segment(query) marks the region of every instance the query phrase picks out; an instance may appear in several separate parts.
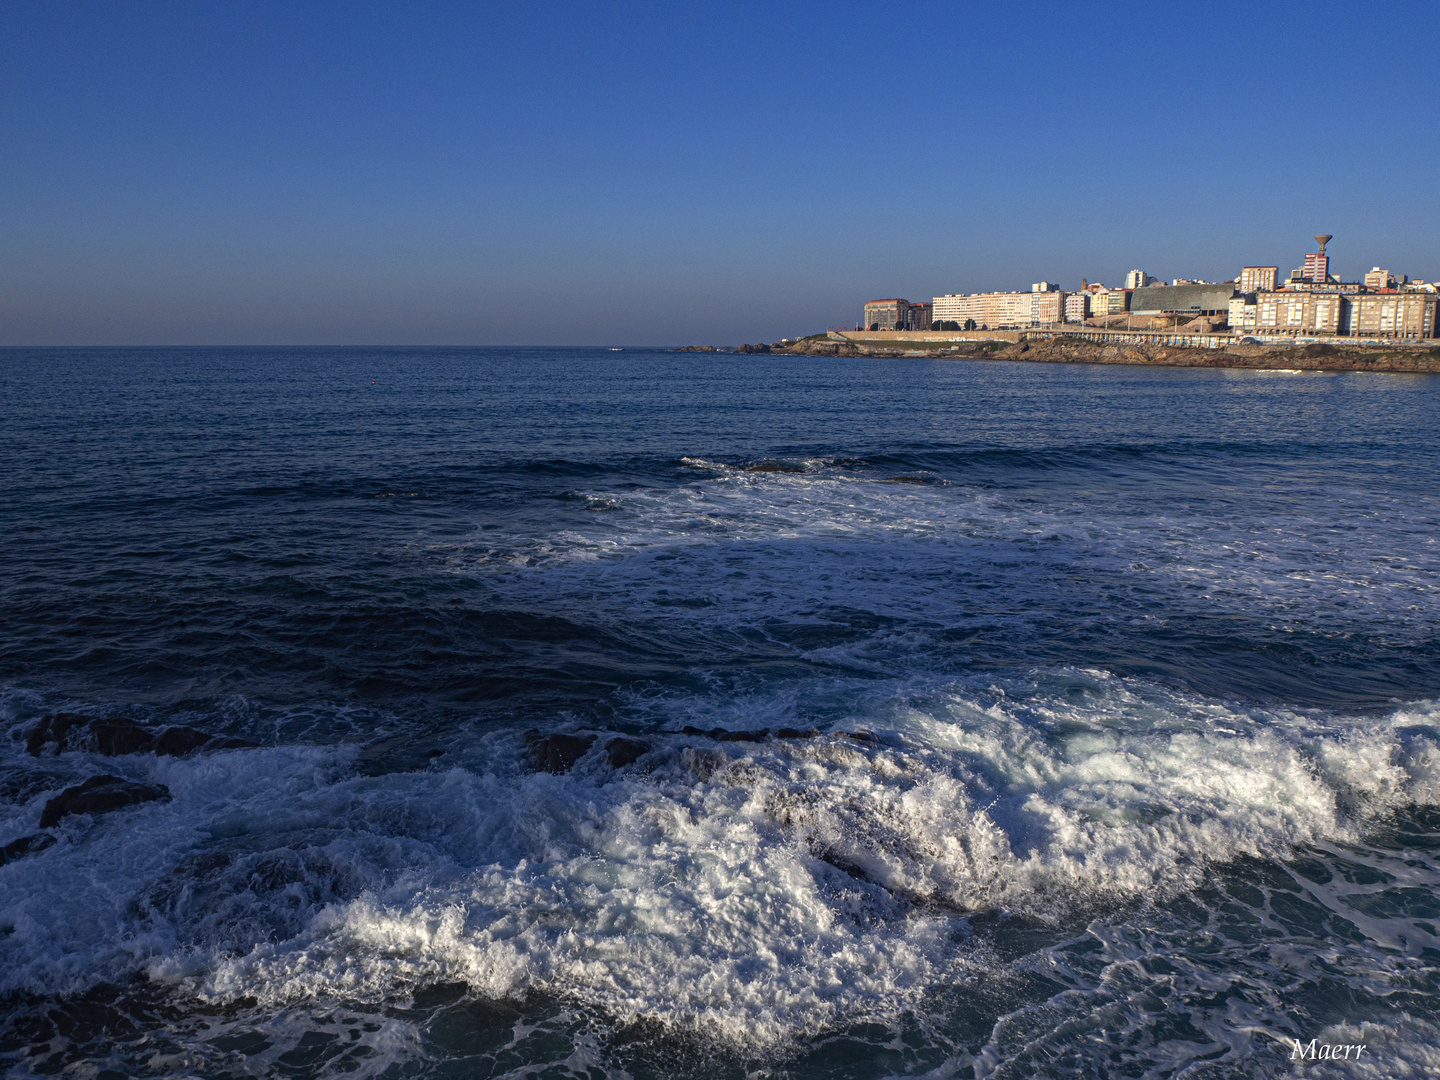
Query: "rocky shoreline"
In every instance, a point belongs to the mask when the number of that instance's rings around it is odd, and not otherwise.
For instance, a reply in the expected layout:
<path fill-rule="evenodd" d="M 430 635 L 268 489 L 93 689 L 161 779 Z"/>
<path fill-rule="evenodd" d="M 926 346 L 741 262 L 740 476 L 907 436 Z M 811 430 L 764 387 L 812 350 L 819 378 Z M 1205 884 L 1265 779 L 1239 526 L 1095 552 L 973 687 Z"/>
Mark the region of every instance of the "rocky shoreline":
<path fill-rule="evenodd" d="M 1391 346 L 1347 344 L 1269 345 L 1237 343 L 1216 349 L 1179 347 L 1158 343 L 1110 344 L 1069 337 L 1059 337 L 1016 342 L 985 340 L 966 342 L 905 343 L 905 347 L 868 345 L 816 335 L 796 341 L 744 346 L 722 351 L 710 346 L 675 351 L 713 351 L 843 357 L 967 359 L 1014 360 L 1047 363 L 1084 363 L 1275 370 L 1364 371 L 1408 373 L 1440 373 L 1440 341 L 1429 347 L 1417 344 Z"/>

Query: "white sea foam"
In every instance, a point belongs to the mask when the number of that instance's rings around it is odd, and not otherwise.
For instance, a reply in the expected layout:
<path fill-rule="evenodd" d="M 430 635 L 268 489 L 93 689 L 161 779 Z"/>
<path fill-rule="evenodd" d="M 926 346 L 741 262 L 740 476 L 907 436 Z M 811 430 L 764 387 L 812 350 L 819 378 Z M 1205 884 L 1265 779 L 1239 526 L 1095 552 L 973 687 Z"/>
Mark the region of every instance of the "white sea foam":
<path fill-rule="evenodd" d="M 1123 483 L 1078 491 L 985 488 L 956 482 L 895 483 L 841 461 L 810 459 L 789 464 L 798 472 L 765 472 L 688 458 L 693 477 L 668 486 L 578 492 L 572 526 L 535 533 L 481 532 L 473 542 L 436 544 L 425 550 L 459 573 L 478 574 L 503 597 L 599 617 L 607 608 L 662 621 L 703 621 L 706 626 L 740 626 L 776 618 L 802 618 L 828 606 L 855 606 L 874 616 L 933 622 L 959 621 L 975 610 L 975 589 L 1015 598 L 1012 611 L 1062 590 L 1074 600 L 1128 618 L 1162 619 L 1240 611 L 1292 630 L 1373 628 L 1394 642 L 1422 639 L 1427 616 L 1440 611 L 1440 508 L 1428 499 L 1301 481 L 1282 492 L 1246 489 L 1243 471 L 1210 490 L 1189 479 L 1184 500 L 1169 504 Z M 1156 609 L 1137 610 L 1143 598 Z"/>
<path fill-rule="evenodd" d="M 962 913 L 1005 912 L 1040 920 L 1194 889 L 1211 866 L 1248 855 L 1276 858 L 1304 845 L 1360 843 L 1371 824 L 1399 806 L 1440 802 L 1437 708 L 1424 702 L 1371 721 L 1235 707 L 1086 671 L 1054 671 L 1004 683 L 912 681 L 863 698 L 840 727 L 880 730 L 880 744 L 836 736 L 752 744 L 652 734 L 653 752 L 615 772 L 596 749 L 567 776 L 529 773 L 518 735 L 501 732 L 478 742 L 444 770 L 356 776 L 347 748 L 243 750 L 189 759 L 94 759 L 75 753 L 39 765 L 76 777 L 104 769 L 169 786 L 173 800 L 64 824 L 57 846 L 0 869 L 0 990 L 66 991 L 137 970 L 214 1000 L 256 999 L 269 1008 L 325 998 L 377 1001 L 420 984 L 458 980 L 493 998 L 552 993 L 621 1019 L 647 1017 L 743 1040 L 770 1040 L 853 1016 L 884 1015 L 986 965 L 984 948 L 970 946 Z M 633 720 L 736 718 L 735 702 L 719 697 L 637 701 Z M 31 830 L 44 794 L 4 808 L 2 841 Z M 796 707 L 794 695 L 753 710 L 771 726 Z"/>

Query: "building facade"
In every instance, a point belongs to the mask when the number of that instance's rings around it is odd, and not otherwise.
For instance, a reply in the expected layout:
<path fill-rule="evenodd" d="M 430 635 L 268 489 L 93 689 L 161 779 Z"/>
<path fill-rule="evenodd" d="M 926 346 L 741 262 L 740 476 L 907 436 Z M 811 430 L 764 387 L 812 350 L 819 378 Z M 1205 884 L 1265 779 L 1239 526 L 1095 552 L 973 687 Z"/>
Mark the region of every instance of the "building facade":
<path fill-rule="evenodd" d="M 1064 321 L 1068 323 L 1082 323 L 1089 317 L 1090 311 L 1089 305 L 1091 296 L 1088 292 L 1066 294 L 1065 300 Z"/>
<path fill-rule="evenodd" d="M 907 329 L 909 325 L 909 303 L 906 299 L 892 298 L 867 302 L 864 306 L 864 328 L 874 330 L 888 330 Z"/>
<path fill-rule="evenodd" d="M 1236 291 L 1232 282 L 1217 285 L 1152 286 L 1136 290 L 1131 296 L 1130 309 L 1133 313 L 1143 315 L 1178 314 L 1213 317 L 1228 314 L 1230 300 Z"/>
<path fill-rule="evenodd" d="M 1135 269 L 1128 272 L 1125 279 L 1124 288 L 1130 290 L 1140 289 L 1152 284 L 1156 280 L 1141 269 Z"/>
<path fill-rule="evenodd" d="M 1431 338 L 1437 336 L 1436 310 L 1438 297 L 1434 294 L 1417 292 L 1385 292 L 1381 293 L 1352 295 L 1343 298 L 1350 310 L 1346 332 L 1352 335 L 1403 338 Z"/>
<path fill-rule="evenodd" d="M 1237 284 L 1239 293 L 1274 292 L 1278 286 L 1278 266 L 1247 266 L 1242 268 Z"/>
<path fill-rule="evenodd" d="M 972 319 L 976 327 L 987 329 L 1009 329 L 1064 322 L 1067 293 L 1058 290 L 1043 292 L 1007 292 L 942 295 L 933 299 L 933 319 L 937 322 L 953 322 L 963 327 Z"/>
<path fill-rule="evenodd" d="M 1261 333 L 1328 334 L 1340 334 L 1345 321 L 1344 297 L 1339 294 L 1292 291 L 1257 294 L 1255 330 Z"/>
<path fill-rule="evenodd" d="M 1377 291 L 1396 288 L 1396 277 L 1390 272 L 1379 267 L 1375 267 L 1364 275 L 1363 284 L 1366 289 Z"/>

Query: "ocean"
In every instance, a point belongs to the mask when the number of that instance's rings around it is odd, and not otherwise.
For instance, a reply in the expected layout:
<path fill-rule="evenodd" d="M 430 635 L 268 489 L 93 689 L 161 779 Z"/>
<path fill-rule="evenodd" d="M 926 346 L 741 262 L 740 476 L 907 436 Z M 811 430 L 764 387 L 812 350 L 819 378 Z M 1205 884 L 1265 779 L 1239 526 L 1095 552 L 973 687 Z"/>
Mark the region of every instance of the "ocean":
<path fill-rule="evenodd" d="M 294 349 L 1 350 L 0 843 L 50 836 L 0 867 L 0 1061 L 12 1077 L 1091 1077 L 1424 1076 L 1440 1064 L 1440 377 L 675 353 L 635 349 Z M 107 753 L 84 725 L 99 718 L 153 732 L 179 724 L 225 739 L 185 753 Z M 57 793 L 104 773 L 165 796 L 38 826 Z M 66 713 L 80 738 L 35 735 Z"/>

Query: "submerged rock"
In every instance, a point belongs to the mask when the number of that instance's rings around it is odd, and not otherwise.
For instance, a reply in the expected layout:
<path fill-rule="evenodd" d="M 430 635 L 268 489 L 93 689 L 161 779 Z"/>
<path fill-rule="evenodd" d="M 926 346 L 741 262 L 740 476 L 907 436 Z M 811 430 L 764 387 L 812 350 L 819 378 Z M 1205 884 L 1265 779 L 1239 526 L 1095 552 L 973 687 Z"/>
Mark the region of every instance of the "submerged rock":
<path fill-rule="evenodd" d="M 0 849 L 0 867 L 14 860 L 45 849 L 55 844 L 57 839 L 52 835 L 47 833 L 40 833 L 15 840 Z"/>
<path fill-rule="evenodd" d="M 132 782 L 116 776 L 104 774 L 87 779 L 81 784 L 66 789 L 46 803 L 40 819 L 40 827 L 45 828 L 51 827 L 65 817 L 77 814 L 99 814 L 129 806 L 154 801 L 168 801 L 171 797 L 166 786 Z"/>
<path fill-rule="evenodd" d="M 558 774 L 567 773 L 595 742 L 595 736 L 579 736 L 564 734 L 557 734 L 541 737 L 537 731 L 526 732 L 526 740 L 529 746 L 529 754 L 532 765 L 536 770 Z"/>
<path fill-rule="evenodd" d="M 118 756 L 146 752 L 169 756 L 183 756 L 201 750 L 253 748 L 258 744 L 239 738 L 213 735 L 188 726 L 176 725 L 155 729 L 121 718 L 98 718 L 63 713 L 46 717 L 27 732 L 27 751 L 36 756 L 47 752 L 86 751 L 108 756 Z"/>
<path fill-rule="evenodd" d="M 617 737 L 610 740 L 605 746 L 609 761 L 612 767 L 617 769 L 633 763 L 641 756 L 650 750 L 649 744 L 642 741 L 621 737 Z"/>

